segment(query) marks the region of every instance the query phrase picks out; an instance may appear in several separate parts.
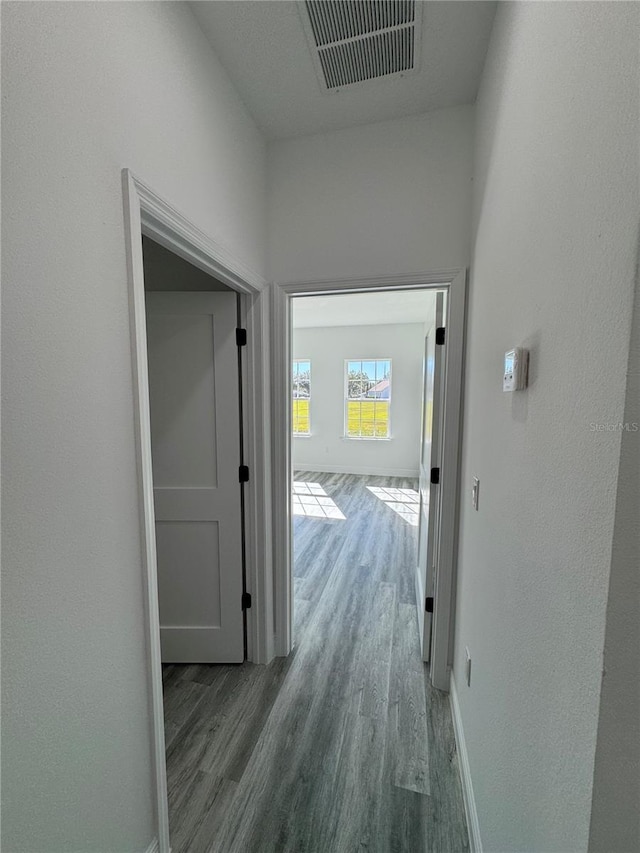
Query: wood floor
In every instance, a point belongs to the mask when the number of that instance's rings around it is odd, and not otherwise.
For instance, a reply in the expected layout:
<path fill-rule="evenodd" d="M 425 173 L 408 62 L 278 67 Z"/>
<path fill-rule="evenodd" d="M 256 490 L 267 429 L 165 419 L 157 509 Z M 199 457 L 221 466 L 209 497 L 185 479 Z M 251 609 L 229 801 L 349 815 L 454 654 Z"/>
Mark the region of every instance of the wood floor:
<path fill-rule="evenodd" d="M 165 708 L 171 842 L 174 853 L 352 853 L 363 850 L 378 853 L 462 853 L 469 849 L 448 697 L 428 685 L 419 651 L 413 577 L 417 528 L 393 508 L 394 501 L 379 488 L 416 489 L 412 480 L 298 472 L 295 481 L 310 484 L 296 489 L 311 496 L 299 505 L 312 515 L 294 517 L 295 585 L 295 649 L 288 659 L 276 659 L 271 665 L 167 666 L 164 670 Z"/>

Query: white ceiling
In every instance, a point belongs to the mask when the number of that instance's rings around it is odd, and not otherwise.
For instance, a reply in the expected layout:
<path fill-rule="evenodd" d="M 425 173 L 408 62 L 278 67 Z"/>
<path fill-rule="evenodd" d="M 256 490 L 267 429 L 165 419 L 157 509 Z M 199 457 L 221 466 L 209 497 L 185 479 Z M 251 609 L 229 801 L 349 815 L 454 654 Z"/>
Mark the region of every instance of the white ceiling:
<path fill-rule="evenodd" d="M 292 328 L 307 328 L 364 325 L 382 325 L 412 323 L 427 323 L 433 315 L 435 303 L 435 290 L 416 290 L 412 291 L 365 293 L 322 296 L 298 297 L 292 300 Z"/>
<path fill-rule="evenodd" d="M 394 76 L 344 88 L 337 92 L 323 91 L 316 75 L 298 7 L 302 4 L 294 0 L 203 0 L 190 4 L 203 30 L 257 124 L 269 140 L 322 132 L 422 113 L 439 108 L 471 103 L 475 100 L 497 3 L 486 0 L 427 0 L 422 7 L 422 43 L 419 69 L 415 74 L 402 78 Z"/>

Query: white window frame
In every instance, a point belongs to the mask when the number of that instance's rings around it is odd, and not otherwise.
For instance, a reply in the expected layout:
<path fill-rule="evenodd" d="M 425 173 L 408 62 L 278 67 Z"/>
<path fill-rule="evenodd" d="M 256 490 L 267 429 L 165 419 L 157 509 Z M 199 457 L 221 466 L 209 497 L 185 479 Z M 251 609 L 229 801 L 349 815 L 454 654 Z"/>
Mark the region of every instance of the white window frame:
<path fill-rule="evenodd" d="M 308 418 L 309 426 L 308 432 L 299 432 L 294 429 L 293 410 L 293 405 L 291 414 L 292 420 L 292 435 L 295 437 L 307 438 L 311 436 L 311 404 L 312 396 L 311 392 L 312 382 L 312 375 L 311 358 L 294 358 L 292 361 L 292 381 L 295 376 L 295 365 L 301 363 L 309 363 L 309 395 L 308 399 L 309 407 L 309 414 Z M 301 399 L 292 397 L 292 404 L 294 399 Z"/>
<path fill-rule="evenodd" d="M 343 394 L 344 438 L 348 440 L 363 441 L 386 441 L 390 440 L 392 436 L 391 421 L 391 404 L 393 395 L 392 366 L 392 358 L 383 358 L 379 357 L 373 358 L 365 358 L 355 357 L 344 359 L 344 366 L 343 376 L 344 384 L 344 390 Z M 349 435 L 348 428 L 348 406 L 350 398 L 354 402 L 358 401 L 348 397 L 348 364 L 358 362 L 361 364 L 368 362 L 389 362 L 389 375 L 390 391 L 388 401 L 387 432 L 386 436 Z"/>

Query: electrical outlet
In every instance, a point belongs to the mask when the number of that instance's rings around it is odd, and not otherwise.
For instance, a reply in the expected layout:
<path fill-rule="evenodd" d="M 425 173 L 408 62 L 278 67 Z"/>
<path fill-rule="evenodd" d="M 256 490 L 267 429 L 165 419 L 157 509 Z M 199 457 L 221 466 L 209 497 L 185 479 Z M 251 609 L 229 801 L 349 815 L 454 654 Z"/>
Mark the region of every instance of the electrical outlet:
<path fill-rule="evenodd" d="M 465 666 L 465 670 L 467 686 L 470 686 L 471 682 L 471 667 L 472 663 L 470 653 L 467 647 L 465 647 L 465 653 L 466 659 Z"/>
<path fill-rule="evenodd" d="M 472 497 L 472 501 L 473 509 L 478 511 L 479 505 L 479 478 L 474 476 L 473 478 Z"/>

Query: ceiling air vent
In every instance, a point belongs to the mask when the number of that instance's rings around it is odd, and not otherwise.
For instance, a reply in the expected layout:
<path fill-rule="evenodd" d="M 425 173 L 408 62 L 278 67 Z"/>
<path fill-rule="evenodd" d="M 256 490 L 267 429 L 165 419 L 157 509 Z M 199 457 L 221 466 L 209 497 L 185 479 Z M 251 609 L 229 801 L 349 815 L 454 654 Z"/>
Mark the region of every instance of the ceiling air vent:
<path fill-rule="evenodd" d="M 406 75 L 416 69 L 419 44 L 421 3 L 414 0 L 305 0 L 306 15 L 301 11 L 314 58 L 314 64 L 323 88 L 335 91 L 345 86 L 395 74 Z"/>

